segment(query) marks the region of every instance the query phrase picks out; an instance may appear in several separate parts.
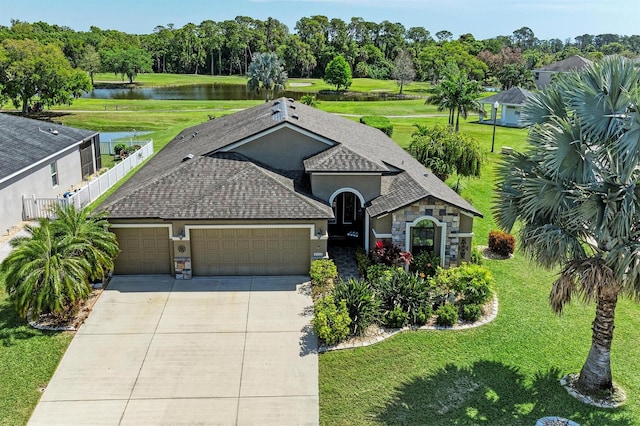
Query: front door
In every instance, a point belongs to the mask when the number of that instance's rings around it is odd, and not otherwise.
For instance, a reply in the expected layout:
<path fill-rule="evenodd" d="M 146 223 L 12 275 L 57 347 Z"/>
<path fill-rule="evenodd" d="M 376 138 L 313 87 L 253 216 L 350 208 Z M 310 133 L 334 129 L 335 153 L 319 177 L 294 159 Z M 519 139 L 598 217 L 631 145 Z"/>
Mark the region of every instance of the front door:
<path fill-rule="evenodd" d="M 335 219 L 329 221 L 329 236 L 331 240 L 348 242 L 361 245 L 364 240 L 364 231 L 363 227 L 364 223 L 364 210 L 358 197 L 353 192 L 342 192 L 335 197 L 332 204 Z"/>

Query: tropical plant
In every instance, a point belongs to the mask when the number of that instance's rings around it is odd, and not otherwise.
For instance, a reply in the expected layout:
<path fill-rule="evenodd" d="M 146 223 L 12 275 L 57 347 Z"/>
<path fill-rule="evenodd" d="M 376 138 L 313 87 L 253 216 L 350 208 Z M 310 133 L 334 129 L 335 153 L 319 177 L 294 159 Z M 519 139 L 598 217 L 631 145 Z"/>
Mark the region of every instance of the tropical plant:
<path fill-rule="evenodd" d="M 248 82 L 246 87 L 251 91 L 262 92 L 265 98 L 265 102 L 268 102 L 270 98 L 273 98 L 275 94 L 284 88 L 287 80 L 287 75 L 282 62 L 275 53 L 253 53 L 252 60 L 247 73 Z"/>
<path fill-rule="evenodd" d="M 428 282 L 415 274 L 406 272 L 403 268 L 395 268 L 378 279 L 371 282 L 375 289 L 381 302 L 381 308 L 387 313 L 395 310 L 399 308 L 407 314 L 408 321 L 412 324 L 424 324 L 427 318 L 431 313 L 431 307 L 432 301 L 430 292 L 431 288 Z"/>
<path fill-rule="evenodd" d="M 63 205 L 57 204 L 53 212 L 56 218 L 52 224 L 57 236 L 62 238 L 71 237 L 79 244 L 74 255 L 86 258 L 91 266 L 88 276 L 91 281 L 103 279 L 106 273 L 114 269 L 114 260 L 120 251 L 115 234 L 108 230 L 109 224 L 105 213 L 92 213 L 88 208 L 78 209 L 73 204 Z"/>
<path fill-rule="evenodd" d="M 445 70 L 443 79 L 436 85 L 429 89 L 429 94 L 425 102 L 427 104 L 437 105 L 439 111 L 449 110 L 449 116 L 448 122 L 451 127 L 455 127 L 455 131 L 459 132 L 459 119 L 461 115 L 465 120 L 469 112 L 479 110 L 479 104 L 477 100 L 482 92 L 482 87 L 479 82 L 469 79 L 467 72 L 450 63 Z"/>
<path fill-rule="evenodd" d="M 89 281 L 103 278 L 106 273 L 113 268 L 113 260 L 118 252 L 118 245 L 114 234 L 108 231 L 108 222 L 103 214 L 89 215 L 89 209 L 76 210 L 74 206 L 57 206 L 53 212 L 55 220 L 42 219 L 35 225 L 29 225 L 25 228 L 32 236 L 13 239 L 11 243 L 14 249 L 0 265 L 3 283 L 16 310 L 24 318 L 30 308 L 34 316 L 43 313 L 54 313 L 58 314 L 76 307 L 79 301 L 87 297 L 90 292 Z"/>
<path fill-rule="evenodd" d="M 440 264 L 440 257 L 436 254 L 432 252 L 424 251 L 414 256 L 410 266 L 410 269 L 416 272 L 423 277 L 430 277 L 436 274 L 437 269 Z"/>
<path fill-rule="evenodd" d="M 336 301 L 344 301 L 351 320 L 351 333 L 355 335 L 363 335 L 369 326 L 373 324 L 379 316 L 380 302 L 376 297 L 374 289 L 364 280 L 359 280 L 351 278 L 347 280 L 340 280 L 333 290 L 333 296 Z"/>
<path fill-rule="evenodd" d="M 91 241 L 81 241 L 71 236 L 60 236 L 51 222 L 46 219 L 40 219 L 37 225 L 27 225 L 25 228 L 32 236 L 15 238 L 11 242 L 13 250 L 0 265 L 2 272 L 1 279 L 17 312 L 24 319 L 30 311 L 35 316 L 45 313 L 61 313 L 89 295 L 88 275 L 93 267 L 86 257 L 76 256 L 77 252 L 85 250 Z"/>
<path fill-rule="evenodd" d="M 574 295 L 597 304 L 593 323 L 591 348 L 575 386 L 587 394 L 594 395 L 614 391 L 610 361 L 616 304 L 619 296 L 628 296 L 636 300 L 640 298 L 640 176 L 640 117 L 637 108 L 640 98 L 638 86 L 640 74 L 632 62 L 619 58 L 612 58 L 593 65 L 581 72 L 559 76 L 555 84 L 534 95 L 523 108 L 523 119 L 532 126 L 528 136 L 528 152 L 509 154 L 499 170 L 498 199 L 495 205 L 495 215 L 500 228 L 511 231 L 517 222 L 521 224 L 520 233 L 521 250 L 539 264 L 549 268 L 560 268 L 559 275 L 552 287 L 550 301 L 553 311 L 560 313 Z"/>

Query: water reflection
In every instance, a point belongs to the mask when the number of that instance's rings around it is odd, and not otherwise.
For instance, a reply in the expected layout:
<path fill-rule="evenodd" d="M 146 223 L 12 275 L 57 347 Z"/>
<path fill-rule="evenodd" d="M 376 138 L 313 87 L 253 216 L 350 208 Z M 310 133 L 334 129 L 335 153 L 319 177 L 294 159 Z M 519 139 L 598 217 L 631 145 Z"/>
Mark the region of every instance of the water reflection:
<path fill-rule="evenodd" d="M 149 100 L 260 100 L 264 97 L 253 92 L 248 92 L 245 85 L 227 84 L 212 84 L 135 88 L 97 88 L 82 97 L 96 99 Z M 305 95 L 315 95 L 317 100 L 324 101 L 348 100 L 357 101 L 396 99 L 407 98 L 394 94 L 381 92 L 375 93 L 352 93 L 342 94 L 290 91 L 286 90 L 279 92 L 277 96 L 289 97 L 298 100 Z"/>

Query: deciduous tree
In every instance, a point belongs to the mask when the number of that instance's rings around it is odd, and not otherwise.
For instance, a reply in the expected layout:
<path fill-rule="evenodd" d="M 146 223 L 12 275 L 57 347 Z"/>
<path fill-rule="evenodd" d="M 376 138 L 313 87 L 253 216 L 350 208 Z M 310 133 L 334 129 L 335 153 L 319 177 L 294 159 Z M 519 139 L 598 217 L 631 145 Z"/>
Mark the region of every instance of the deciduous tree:
<path fill-rule="evenodd" d="M 338 55 L 332 61 L 327 64 L 323 80 L 329 84 L 336 86 L 336 90 L 347 89 L 349 88 L 352 82 L 352 77 L 351 68 L 344 58 L 345 57 Z"/>
<path fill-rule="evenodd" d="M 479 176 L 484 158 L 484 154 L 476 140 L 472 138 L 453 131 L 451 127 L 439 125 L 430 128 L 425 125 L 415 124 L 416 130 L 413 134 L 411 143 L 408 150 L 418 161 L 428 168 L 440 179 L 444 181 L 453 173 L 457 173 L 459 177 Z"/>
<path fill-rule="evenodd" d="M 413 59 L 410 54 L 405 51 L 401 51 L 398 55 L 394 61 L 394 69 L 392 72 L 392 76 L 396 81 L 399 87 L 399 94 L 402 94 L 404 85 L 410 84 L 415 78 L 416 74 L 415 69 L 413 65 Z"/>
<path fill-rule="evenodd" d="M 16 40 L 8 39 L 3 41 L 0 47 L 0 86 L 3 95 L 11 100 L 16 108 L 21 108 L 23 113 L 27 112 L 30 103 L 34 97 L 38 96 L 41 103 L 48 106 L 58 104 L 69 103 L 84 92 L 91 90 L 91 83 L 89 78 L 84 72 L 74 69 L 59 48 L 53 45 L 45 45 L 33 40 Z"/>

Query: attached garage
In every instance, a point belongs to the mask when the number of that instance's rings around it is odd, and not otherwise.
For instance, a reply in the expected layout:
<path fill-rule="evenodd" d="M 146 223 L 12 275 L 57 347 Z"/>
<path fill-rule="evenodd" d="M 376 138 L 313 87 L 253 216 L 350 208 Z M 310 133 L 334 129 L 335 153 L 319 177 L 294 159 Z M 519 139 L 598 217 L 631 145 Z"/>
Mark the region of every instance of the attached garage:
<path fill-rule="evenodd" d="M 110 230 L 115 233 L 120 247 L 121 252 L 115 260 L 114 274 L 167 274 L 171 273 L 171 267 L 169 231 L 168 227 L 161 227 L 123 228 L 114 227 Z"/>
<path fill-rule="evenodd" d="M 230 228 L 190 229 L 192 269 L 195 276 L 225 275 L 287 275 L 308 274 L 310 263 L 310 231 L 308 227 L 302 228 L 288 228 L 273 227 L 269 228 Z"/>

